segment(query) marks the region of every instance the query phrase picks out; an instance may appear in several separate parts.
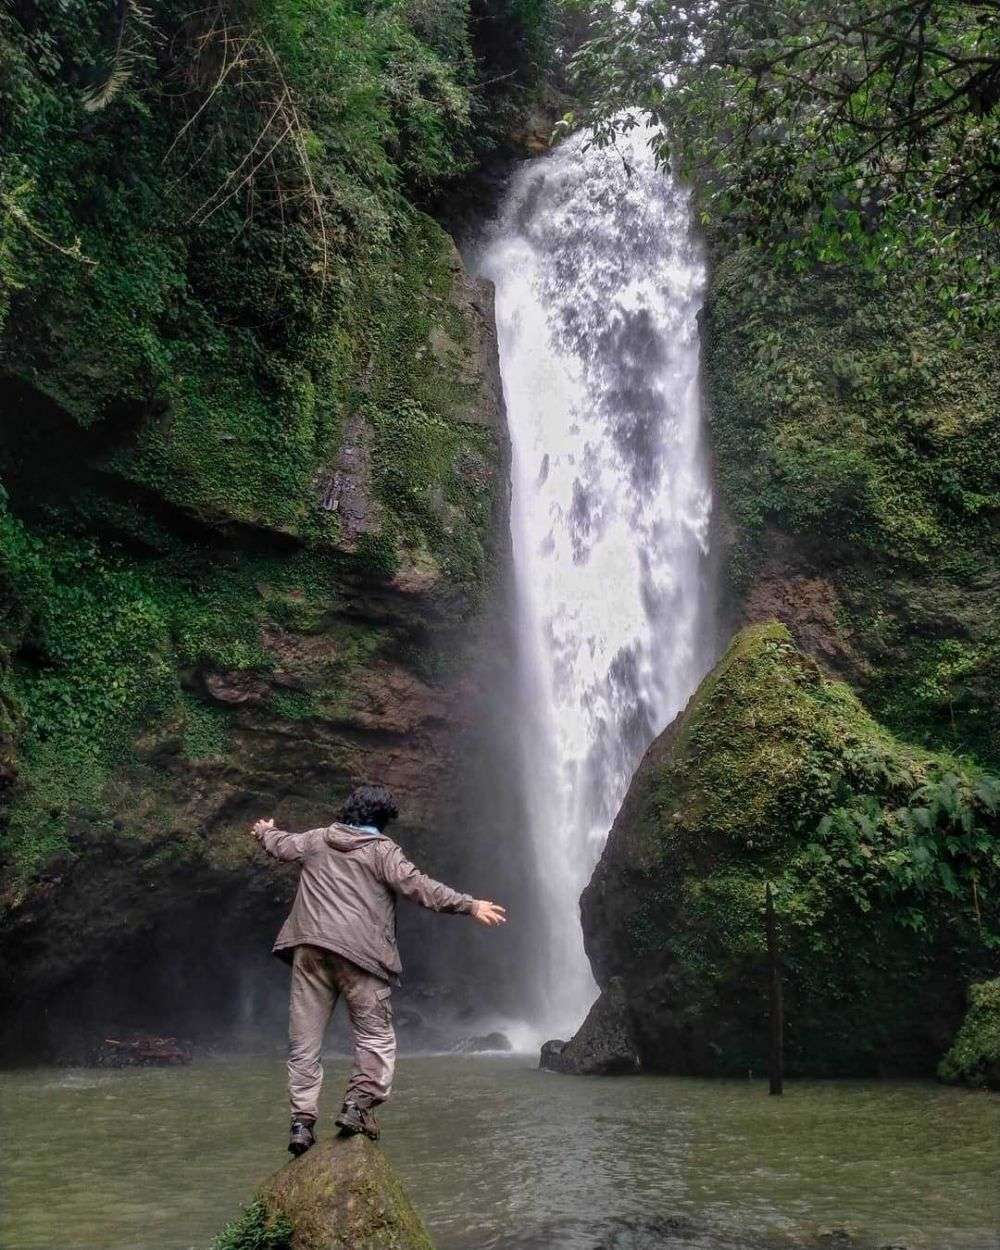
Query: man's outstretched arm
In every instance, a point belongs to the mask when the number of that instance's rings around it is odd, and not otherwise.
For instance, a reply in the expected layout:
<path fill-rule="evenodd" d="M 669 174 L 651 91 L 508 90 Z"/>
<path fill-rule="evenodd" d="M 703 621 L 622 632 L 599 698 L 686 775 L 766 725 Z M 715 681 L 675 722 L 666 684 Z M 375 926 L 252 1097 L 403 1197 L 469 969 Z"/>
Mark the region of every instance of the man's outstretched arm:
<path fill-rule="evenodd" d="M 438 912 L 468 914 L 481 923 L 491 927 L 506 922 L 505 908 L 487 900 L 478 900 L 469 895 L 460 893 L 420 872 L 396 844 L 390 843 L 381 858 L 383 878 L 392 890 L 420 905 Z"/>
<path fill-rule="evenodd" d="M 317 834 L 322 834 L 323 829 L 317 829 L 294 833 L 277 829 L 272 820 L 257 820 L 252 829 L 252 834 L 268 854 L 277 859 L 284 861 L 302 861 L 314 843 Z"/>

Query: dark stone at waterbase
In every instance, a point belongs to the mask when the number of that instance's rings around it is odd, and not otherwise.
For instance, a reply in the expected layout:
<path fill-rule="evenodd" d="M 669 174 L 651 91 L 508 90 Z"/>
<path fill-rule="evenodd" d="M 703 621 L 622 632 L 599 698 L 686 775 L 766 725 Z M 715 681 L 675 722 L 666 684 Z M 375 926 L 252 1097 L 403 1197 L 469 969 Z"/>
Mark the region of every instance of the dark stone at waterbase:
<path fill-rule="evenodd" d="M 620 981 L 614 977 L 592 1007 L 576 1035 L 568 1042 L 553 1040 L 542 1045 L 540 1068 L 565 1074 L 592 1075 L 624 1075 L 639 1072 L 640 1063 L 632 1032 L 625 995 Z"/>
<path fill-rule="evenodd" d="M 540 1055 L 540 1069 L 558 1072 L 564 1071 L 562 1065 L 562 1053 L 568 1043 L 563 1039 L 551 1039 L 542 1044 Z"/>
<path fill-rule="evenodd" d="M 495 1051 L 510 1052 L 513 1048 L 510 1040 L 504 1032 L 495 1031 L 481 1035 L 476 1035 L 464 1038 L 454 1047 L 454 1053 L 471 1054 Z"/>
<path fill-rule="evenodd" d="M 154 1067 L 187 1065 L 193 1060 L 193 1050 L 191 1044 L 172 1036 L 131 1033 L 120 1037 L 105 1037 L 90 1053 L 89 1062 L 95 1066 L 114 1067 L 150 1066 Z"/>
<path fill-rule="evenodd" d="M 321 1139 L 314 1147 L 276 1172 L 261 1188 L 254 1203 L 219 1239 L 224 1245 L 239 1245 L 244 1223 L 253 1230 L 266 1229 L 270 1240 L 266 1243 L 286 1250 L 434 1250 L 433 1244 L 386 1156 L 373 1142 L 361 1135 Z"/>

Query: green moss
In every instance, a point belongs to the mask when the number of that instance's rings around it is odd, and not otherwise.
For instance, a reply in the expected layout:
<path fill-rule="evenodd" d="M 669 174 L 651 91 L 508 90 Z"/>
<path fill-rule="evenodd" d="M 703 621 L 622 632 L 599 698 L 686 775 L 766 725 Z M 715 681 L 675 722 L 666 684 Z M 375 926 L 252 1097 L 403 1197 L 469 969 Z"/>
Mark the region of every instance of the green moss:
<path fill-rule="evenodd" d="M 314 694 L 303 692 L 282 690 L 274 692 L 271 697 L 270 705 L 276 715 L 287 720 L 309 719 L 317 715 L 319 708 Z"/>
<path fill-rule="evenodd" d="M 116 543 L 40 527 L 34 532 L 6 511 L 0 514 L 0 579 L 9 591 L 8 641 L 14 653 L 0 671 L 7 730 L 17 741 L 18 782 L 11 795 L 0 850 L 22 883 L 49 856 L 66 847 L 69 827 L 82 811 L 90 824 L 109 819 L 116 802 L 116 777 L 133 767 L 136 739 L 151 732 L 179 735 L 186 760 L 215 759 L 228 753 L 234 713 L 183 690 L 195 672 L 245 673 L 266 685 L 278 664 L 310 690 L 299 695 L 276 686 L 269 706 L 288 720 L 316 715 L 321 706 L 347 706 L 352 675 L 374 656 L 387 631 L 337 620 L 343 571 L 332 557 L 305 549 L 283 556 L 250 552 L 233 561 L 182 542 L 154 558 L 131 552 Z M 330 642 L 296 660 L 295 637 L 313 636 L 322 622 Z M 158 804 L 148 790 L 155 777 L 138 784 L 146 803 Z M 280 651 L 287 635 L 291 653 Z"/>
<path fill-rule="evenodd" d="M 114 31 L 83 2 L 19 7 L 0 35 L 7 73 L 0 91 L 0 156 L 10 174 L 0 196 L 17 194 L 17 214 L 7 213 L 1 250 L 11 319 L 0 341 L 0 369 L 31 387 L 36 408 L 51 400 L 65 422 L 94 431 L 91 440 L 73 440 L 78 463 L 137 486 L 200 518 L 264 527 L 333 549 L 343 545 L 338 513 L 322 504 L 337 468 L 345 424 L 362 413 L 376 435 L 374 482 L 385 522 L 357 556 L 362 569 L 391 575 L 410 551 L 420 553 L 474 598 L 483 578 L 498 437 L 464 420 L 474 384 L 466 375 L 467 313 L 452 302 L 453 250 L 444 232 L 405 197 L 467 167 L 472 60 L 465 7 L 460 4 L 446 47 L 434 36 L 430 12 L 417 20 L 400 4 L 373 13 L 353 0 L 231 3 L 211 22 L 171 3 L 158 6 L 150 29 L 131 32 L 145 52 L 108 108 L 87 113 L 79 77 L 99 76 L 114 44 Z M 255 73 L 227 76 L 210 90 L 226 29 L 239 31 Z M 248 152 L 269 153 L 261 166 L 246 163 Z M 86 263 L 66 253 L 77 237 Z M 272 101 L 279 96 L 288 104 L 275 120 Z M 432 351 L 432 330 L 450 347 Z M 233 182 L 233 170 L 254 174 Z"/>
<path fill-rule="evenodd" d="M 970 986 L 969 992 L 969 1009 L 951 1047 L 939 1064 L 938 1075 L 943 1081 L 1000 1089 L 1000 978 Z"/>
<path fill-rule="evenodd" d="M 432 1250 L 431 1242 L 396 1173 L 382 1152 L 364 1137 L 319 1142 L 297 1163 L 278 1171 L 263 1187 L 261 1197 L 266 1211 L 292 1219 L 296 1250 Z"/>
<path fill-rule="evenodd" d="M 230 744 L 230 714 L 226 710 L 209 705 L 202 700 L 185 693 L 183 697 L 183 745 L 186 758 L 192 761 L 224 755 Z"/>
<path fill-rule="evenodd" d="M 6 413 L 0 435 L 0 476 L 17 487 L 0 512 L 0 575 L 7 600 L 0 643 L 0 729 L 5 777 L 17 768 L 1 848 L 22 880 L 65 840 L 76 811 L 107 812 L 116 775 L 133 766 L 137 742 L 180 740 L 187 761 L 224 756 L 234 716 L 186 693 L 208 672 L 242 674 L 265 687 L 282 664 L 308 693 L 292 695 L 277 682 L 265 704 L 287 720 L 350 710 L 353 677 L 397 627 L 345 625 L 344 592 L 414 571 L 460 612 L 479 599 L 487 579 L 501 434 L 472 421 L 480 387 L 453 245 L 414 201 L 469 166 L 472 79 L 491 57 L 472 55 L 469 10 L 463 0 L 444 0 L 443 11 L 392 4 L 375 12 L 353 0 L 238 0 L 196 15 L 171 1 L 155 7 L 148 26 L 125 11 L 128 71 L 103 108 L 87 108 L 87 96 L 108 80 L 119 35 L 114 14 L 80 0 L 14 5 L 0 23 L 0 393 Z M 371 456 L 356 485 L 371 513 L 360 536 L 345 534 L 330 500 L 348 424 L 359 428 Z M 254 71 L 217 76 L 227 37 Z M 302 650 L 293 638 L 329 634 L 330 646 Z M 415 646 L 402 628 L 396 651 Z"/>

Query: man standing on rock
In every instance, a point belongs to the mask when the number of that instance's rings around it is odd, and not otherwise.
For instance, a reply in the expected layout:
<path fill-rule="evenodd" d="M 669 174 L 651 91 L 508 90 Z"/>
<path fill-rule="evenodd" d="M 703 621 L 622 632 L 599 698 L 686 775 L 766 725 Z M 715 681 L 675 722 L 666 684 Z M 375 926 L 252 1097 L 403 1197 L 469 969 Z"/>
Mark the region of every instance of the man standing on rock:
<path fill-rule="evenodd" d="M 301 870 L 294 905 L 275 942 L 273 952 L 292 965 L 288 1070 L 292 1118 L 289 1150 L 297 1156 L 312 1147 L 323 1075 L 321 1052 L 326 1025 L 341 993 L 346 999 L 354 1045 L 354 1065 L 337 1125 L 347 1133 L 363 1133 L 375 1140 L 380 1133 L 373 1109 L 390 1097 L 396 1050 L 390 1002 L 392 984 L 398 984 L 401 964 L 396 942 L 396 895 L 401 895 L 433 911 L 468 914 L 487 927 L 505 923 L 505 908 L 455 891 L 419 872 L 383 830 L 399 814 L 390 791 L 383 786 L 361 785 L 351 793 L 336 824 L 299 833 L 279 831 L 272 820 L 257 821 L 252 832 L 269 855 L 279 860 L 300 862 Z"/>

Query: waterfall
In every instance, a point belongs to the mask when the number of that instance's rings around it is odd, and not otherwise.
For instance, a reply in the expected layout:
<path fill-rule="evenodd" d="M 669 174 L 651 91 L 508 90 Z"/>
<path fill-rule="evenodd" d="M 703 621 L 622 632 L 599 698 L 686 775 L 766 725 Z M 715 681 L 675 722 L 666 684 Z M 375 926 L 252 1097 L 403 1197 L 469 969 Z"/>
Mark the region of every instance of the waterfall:
<path fill-rule="evenodd" d="M 530 835 L 545 908 L 537 946 L 535 1029 L 549 1036 L 569 1036 L 597 994 L 583 947 L 578 904 L 637 764 L 648 744 L 680 710 L 712 660 L 714 640 L 707 572 L 710 481 L 702 434 L 697 317 L 705 280 L 704 258 L 692 228 L 689 192 L 654 165 L 645 131 L 637 127 L 613 149 L 589 149 L 580 134 L 518 170 L 478 258 L 478 268 L 495 283 L 500 358 L 512 445 L 512 533 L 520 673 L 516 699 Z"/>

